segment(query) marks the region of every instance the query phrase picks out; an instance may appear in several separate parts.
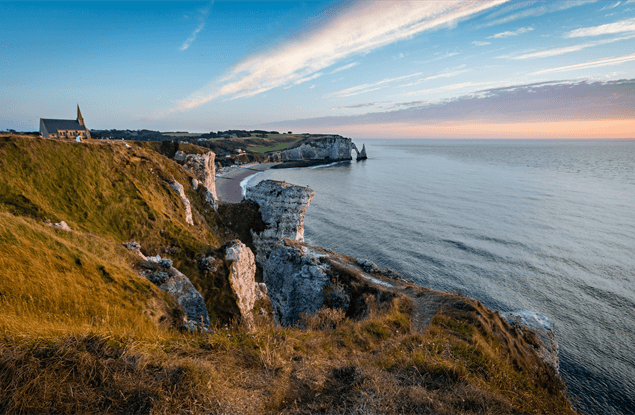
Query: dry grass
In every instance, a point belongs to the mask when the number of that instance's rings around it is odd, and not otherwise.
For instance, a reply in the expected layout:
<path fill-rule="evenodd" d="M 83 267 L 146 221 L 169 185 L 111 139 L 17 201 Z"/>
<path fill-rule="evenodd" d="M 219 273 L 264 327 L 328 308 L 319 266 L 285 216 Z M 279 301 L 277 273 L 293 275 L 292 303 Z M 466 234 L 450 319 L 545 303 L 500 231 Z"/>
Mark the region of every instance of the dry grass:
<path fill-rule="evenodd" d="M 514 366 L 501 350 L 506 347 L 486 340 L 479 328 L 446 315 L 439 318 L 426 333 L 412 332 L 408 313 L 408 299 L 395 299 L 390 309 L 357 322 L 342 318 L 341 313 L 325 310 L 312 327 L 331 327 L 327 329 L 307 329 L 260 326 L 253 332 L 242 331 L 238 326 L 217 327 L 212 334 L 172 335 L 156 341 L 138 340 L 133 336 L 77 335 L 48 339 L 5 335 L 0 341 L 0 412 L 25 413 L 81 412 L 118 413 L 125 412 L 158 413 L 264 414 L 427 413 L 451 414 L 512 413 L 573 413 L 563 395 L 536 380 L 534 375 Z M 447 324 L 456 324 L 457 331 L 447 328 Z"/>
<path fill-rule="evenodd" d="M 132 260 L 124 248 L 108 242 L 99 237 L 58 230 L 35 221 L 14 216 L 5 212 L 0 212 L 0 317 L 0 333 L 28 333 L 32 335 L 63 335 L 89 332 L 102 333 L 132 334 L 140 338 L 152 338 L 158 335 L 159 328 L 156 323 L 162 316 L 166 326 L 180 315 L 173 301 L 152 284 L 134 273 L 130 265 Z"/>
<path fill-rule="evenodd" d="M 183 334 L 172 329 L 180 317 L 172 300 L 134 272 L 132 255 L 119 245 L 123 240 L 138 240 L 148 253 L 172 257 L 178 268 L 189 276 L 204 294 L 212 315 L 224 300 L 213 276 L 197 271 L 196 260 L 205 253 L 215 252 L 227 229 L 211 230 L 218 218 L 206 209 L 190 186 L 187 173 L 171 161 L 142 148 L 129 149 L 120 144 L 72 143 L 23 137 L 0 137 L 0 382 L 0 413 L 160 413 L 261 414 L 438 413 L 442 414 L 503 413 L 572 413 L 559 381 L 531 349 L 532 342 L 476 301 L 448 295 L 425 331 L 419 331 L 412 318 L 417 296 L 369 287 L 344 260 L 334 264 L 332 277 L 351 288 L 351 300 L 361 305 L 347 318 L 341 310 L 327 309 L 303 318 L 302 327 L 271 327 L 270 319 L 257 317 L 255 331 L 246 331 L 238 324 L 216 327 L 212 333 Z M 196 226 L 186 226 L 182 216 L 182 201 L 163 183 L 173 178 L 183 183 L 196 211 Z M 67 221 L 74 232 L 59 231 L 42 223 L 44 218 Z"/>

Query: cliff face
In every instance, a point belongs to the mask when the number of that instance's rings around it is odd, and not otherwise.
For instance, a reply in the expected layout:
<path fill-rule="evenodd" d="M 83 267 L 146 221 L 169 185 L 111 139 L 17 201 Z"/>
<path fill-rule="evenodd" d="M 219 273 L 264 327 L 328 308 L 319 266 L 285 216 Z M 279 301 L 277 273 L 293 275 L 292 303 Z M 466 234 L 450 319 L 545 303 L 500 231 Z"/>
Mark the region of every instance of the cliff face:
<path fill-rule="evenodd" d="M 197 188 L 200 183 L 206 190 L 205 200 L 215 209 L 217 208 L 217 198 L 215 186 L 215 154 L 211 151 L 204 154 L 186 154 L 182 151 L 178 151 L 174 156 L 174 160 L 181 164 L 184 168 L 192 173 L 196 178 L 196 183 L 193 183 L 193 187 Z"/>
<path fill-rule="evenodd" d="M 300 247 L 284 244 L 278 244 L 263 267 L 263 276 L 273 308 L 274 323 L 281 325 L 290 325 L 299 321 L 301 313 L 315 314 L 323 305 L 324 301 L 323 293 L 329 282 L 330 278 L 327 274 L 327 266 L 320 263 L 316 257 L 308 253 Z"/>
<path fill-rule="evenodd" d="M 323 138 L 301 141 L 297 147 L 291 148 L 273 154 L 269 157 L 272 162 L 280 162 L 302 160 L 351 160 L 351 152 L 355 147 L 351 139 L 342 137 L 329 136 Z"/>
<path fill-rule="evenodd" d="M 288 238 L 298 241 L 304 241 L 304 214 L 315 193 L 312 189 L 277 181 L 266 180 L 253 187 L 247 189 L 245 198 L 249 201 L 255 202 L 260 208 L 259 210 L 266 227 L 263 231 L 257 232 L 252 231 L 253 243 L 256 249 L 256 262 L 262 266 L 277 243 L 284 238 Z"/>

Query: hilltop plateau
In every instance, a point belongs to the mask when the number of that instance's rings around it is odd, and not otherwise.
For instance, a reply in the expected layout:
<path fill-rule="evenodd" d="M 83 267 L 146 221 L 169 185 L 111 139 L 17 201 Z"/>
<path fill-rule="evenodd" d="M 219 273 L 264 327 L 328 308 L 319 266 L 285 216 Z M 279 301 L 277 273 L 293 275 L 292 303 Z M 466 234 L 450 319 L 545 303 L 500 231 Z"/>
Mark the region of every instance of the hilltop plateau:
<path fill-rule="evenodd" d="M 373 264 L 307 244 L 303 239 L 304 213 L 315 193 L 310 189 L 281 182 L 266 181 L 251 189 L 242 203 L 228 204 L 216 201 L 214 185 L 215 154 L 193 143 L 171 151 L 160 143 L 87 140 L 82 143 L 5 134 L 0 139 L 0 413 L 157 413 L 268 414 L 421 413 L 464 414 L 499 413 L 575 413 L 556 370 L 541 358 L 547 344 L 521 323 L 512 325 L 476 300 L 415 286 L 405 277 Z"/>

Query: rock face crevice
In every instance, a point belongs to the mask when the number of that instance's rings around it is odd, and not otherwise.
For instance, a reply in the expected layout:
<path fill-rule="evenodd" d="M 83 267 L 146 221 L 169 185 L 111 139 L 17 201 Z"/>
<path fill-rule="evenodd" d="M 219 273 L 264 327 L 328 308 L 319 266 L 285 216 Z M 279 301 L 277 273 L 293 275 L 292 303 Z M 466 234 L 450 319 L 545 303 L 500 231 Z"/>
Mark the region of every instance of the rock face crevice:
<path fill-rule="evenodd" d="M 216 210 L 218 206 L 218 199 L 216 194 L 215 181 L 215 154 L 211 151 L 204 154 L 187 154 L 182 151 L 177 151 L 173 158 L 187 170 L 194 174 L 196 181 L 195 191 L 200 184 L 205 190 L 205 201 Z"/>
<path fill-rule="evenodd" d="M 281 239 L 286 238 L 302 242 L 304 238 L 304 215 L 315 193 L 312 189 L 283 182 L 267 180 L 259 183 L 255 186 L 247 189 L 245 198 L 257 204 L 263 221 L 266 225 L 265 230 L 258 232 L 251 231 L 254 245 L 256 249 L 256 262 L 262 266 L 275 246 Z"/>

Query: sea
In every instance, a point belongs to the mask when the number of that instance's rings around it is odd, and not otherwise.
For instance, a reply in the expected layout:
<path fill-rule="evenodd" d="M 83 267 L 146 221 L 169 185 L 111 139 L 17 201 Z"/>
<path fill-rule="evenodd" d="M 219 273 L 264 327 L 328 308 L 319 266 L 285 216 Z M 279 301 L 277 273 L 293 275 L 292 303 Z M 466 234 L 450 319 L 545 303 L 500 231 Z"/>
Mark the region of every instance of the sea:
<path fill-rule="evenodd" d="M 368 160 L 342 162 L 316 168 L 269 170 L 250 177 L 245 183 L 249 187 L 264 179 L 273 179 L 310 187 L 316 191 L 305 217 L 305 241 L 349 255 L 371 260 L 381 267 L 389 267 L 412 278 L 419 285 L 472 297 L 501 312 L 525 311 L 546 317 L 553 324 L 560 347 L 560 371 L 575 406 L 586 414 L 635 414 L 635 140 L 377 140 L 354 140 L 357 146 L 367 145 Z"/>

